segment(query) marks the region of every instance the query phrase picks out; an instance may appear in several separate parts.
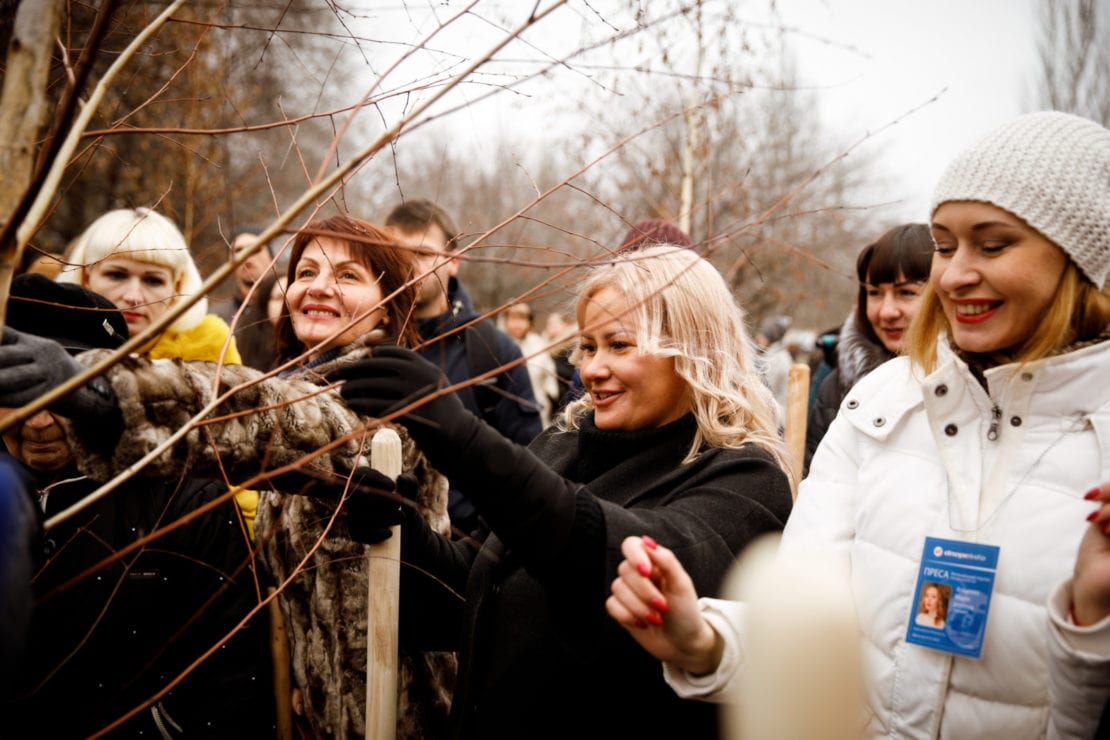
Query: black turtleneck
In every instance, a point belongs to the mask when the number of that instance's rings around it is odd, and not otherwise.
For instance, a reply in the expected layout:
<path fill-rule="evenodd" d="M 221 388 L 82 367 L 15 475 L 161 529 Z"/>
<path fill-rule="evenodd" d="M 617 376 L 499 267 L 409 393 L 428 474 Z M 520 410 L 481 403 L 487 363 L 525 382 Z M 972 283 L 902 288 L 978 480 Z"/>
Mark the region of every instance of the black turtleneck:
<path fill-rule="evenodd" d="M 678 465 L 688 452 L 697 431 L 696 419 L 690 413 L 659 428 L 629 431 L 610 431 L 597 428 L 593 413 L 581 420 L 577 435 L 577 457 L 566 471 L 567 478 L 584 483 L 589 483 L 615 467 L 623 464 L 647 451 L 662 456 L 657 462 L 670 466 Z"/>

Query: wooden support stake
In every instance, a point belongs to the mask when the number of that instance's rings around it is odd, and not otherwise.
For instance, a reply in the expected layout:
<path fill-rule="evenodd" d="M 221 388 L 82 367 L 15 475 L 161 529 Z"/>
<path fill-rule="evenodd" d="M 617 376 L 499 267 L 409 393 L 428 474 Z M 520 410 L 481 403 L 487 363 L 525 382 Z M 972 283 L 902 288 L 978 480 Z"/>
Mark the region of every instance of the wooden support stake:
<path fill-rule="evenodd" d="M 273 662 L 273 682 L 276 706 L 276 723 L 278 740 L 292 740 L 293 735 L 292 704 L 292 687 L 289 646 L 284 621 L 277 598 L 273 598 L 269 604 L 271 654 Z M 276 589 L 271 586 L 267 591 L 272 595 Z"/>
<path fill-rule="evenodd" d="M 366 682 L 366 739 L 371 740 L 383 740 L 396 737 L 397 716 L 398 638 L 399 603 L 400 525 L 392 527 L 392 535 L 383 542 L 369 546 L 368 577 L 367 669 Z M 371 467 L 395 480 L 402 472 L 402 447 L 399 435 L 393 429 L 381 428 L 374 434 L 371 447 Z"/>
<path fill-rule="evenodd" d="M 804 462 L 808 406 L 810 370 L 808 364 L 796 363 L 789 368 L 786 413 L 784 424 L 784 436 L 787 447 L 792 456 L 794 481 L 800 482 Z M 797 494 L 796 482 L 792 487 L 795 500 Z"/>

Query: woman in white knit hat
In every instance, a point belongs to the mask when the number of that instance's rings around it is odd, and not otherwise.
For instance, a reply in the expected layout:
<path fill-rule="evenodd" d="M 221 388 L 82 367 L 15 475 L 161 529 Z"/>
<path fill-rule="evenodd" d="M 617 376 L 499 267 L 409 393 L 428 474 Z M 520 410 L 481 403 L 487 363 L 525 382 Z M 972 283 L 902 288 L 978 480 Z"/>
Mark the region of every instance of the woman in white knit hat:
<path fill-rule="evenodd" d="M 936 188 L 930 220 L 936 247 L 930 279 L 907 341 L 906 354 L 879 367 L 849 392 L 813 461 L 778 548 L 779 561 L 817 546 L 844 579 L 859 630 L 867 706 L 859 725 L 859 736 L 910 738 L 1094 737 L 1110 690 L 1110 341 L 1110 299 L 1104 287 L 1110 266 L 1110 130 L 1089 120 L 1053 111 L 1020 116 L 985 137 L 952 161 Z M 697 598 L 673 552 L 635 536 L 621 545 L 626 558 L 607 605 L 611 615 L 664 664 L 669 682 L 683 696 L 713 700 L 731 696 L 751 647 L 744 623 L 756 604 Z M 945 628 L 930 629 L 913 624 L 919 595 L 930 582 L 952 587 Z M 644 619 L 663 610 L 661 621 Z"/>
<path fill-rule="evenodd" d="M 124 315 L 132 337 L 148 328 L 178 302 L 199 292 L 202 285 L 201 277 L 181 232 L 171 220 L 148 208 L 110 210 L 98 218 L 75 240 L 58 281 L 77 283 L 110 299 Z M 208 313 L 207 299 L 202 297 L 168 327 L 140 350 L 153 359 L 170 358 L 189 360 L 217 361 L 222 354 L 224 363 L 241 364 L 240 356 L 233 338 L 223 353 L 229 332 L 228 325 L 216 315 Z"/>

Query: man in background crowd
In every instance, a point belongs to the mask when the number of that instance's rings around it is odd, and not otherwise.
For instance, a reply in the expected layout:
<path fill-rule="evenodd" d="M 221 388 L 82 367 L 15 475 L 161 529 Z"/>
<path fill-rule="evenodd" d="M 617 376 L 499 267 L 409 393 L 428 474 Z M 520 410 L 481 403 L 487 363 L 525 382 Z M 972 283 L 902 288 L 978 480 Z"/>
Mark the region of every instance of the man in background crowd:
<path fill-rule="evenodd" d="M 401 243 L 417 251 L 416 274 L 424 276 L 419 285 L 415 314 L 425 343 L 419 350 L 420 354 L 441 369 L 451 384 L 458 384 L 521 359 L 523 355 L 515 342 L 489 320 L 475 321 L 478 316 L 465 289 L 457 277 L 460 265 L 457 249 L 460 235 L 452 219 L 443 208 L 428 200 L 407 200 L 396 206 L 385 219 L 386 225 L 394 229 Z M 526 445 L 542 430 L 541 417 L 526 366 L 521 363 L 486 380 L 460 389 L 457 393 L 464 406 L 514 442 Z M 449 510 L 453 527 L 465 534 L 473 533 L 480 526 L 474 506 L 458 491 L 452 488 L 449 495 Z"/>

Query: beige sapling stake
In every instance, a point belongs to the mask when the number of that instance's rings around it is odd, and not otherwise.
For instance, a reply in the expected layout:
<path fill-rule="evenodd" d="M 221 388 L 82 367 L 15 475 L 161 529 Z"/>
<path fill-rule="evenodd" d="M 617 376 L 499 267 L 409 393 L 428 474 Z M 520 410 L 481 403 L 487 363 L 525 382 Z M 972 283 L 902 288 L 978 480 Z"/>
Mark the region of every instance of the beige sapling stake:
<path fill-rule="evenodd" d="M 399 601 L 400 529 L 398 525 L 393 527 L 391 536 L 382 542 L 368 546 L 368 598 L 366 704 L 366 728 L 365 737 L 369 740 L 382 740 L 395 737 L 397 718 L 398 635 Z M 373 435 L 371 447 L 371 465 L 374 469 L 395 480 L 402 472 L 402 446 L 400 436 L 393 429 L 381 428 Z"/>
<path fill-rule="evenodd" d="M 794 468 L 792 491 L 796 499 L 797 491 L 797 484 L 800 480 L 804 460 L 807 425 L 808 402 L 810 371 L 809 366 L 803 363 L 795 363 L 789 368 L 786 410 L 784 425 L 784 438 L 788 449 L 792 455 Z"/>

